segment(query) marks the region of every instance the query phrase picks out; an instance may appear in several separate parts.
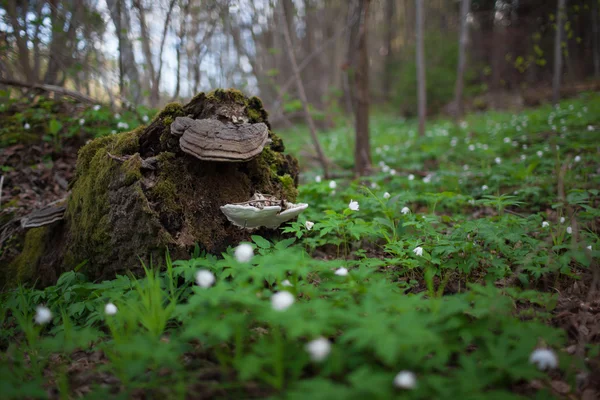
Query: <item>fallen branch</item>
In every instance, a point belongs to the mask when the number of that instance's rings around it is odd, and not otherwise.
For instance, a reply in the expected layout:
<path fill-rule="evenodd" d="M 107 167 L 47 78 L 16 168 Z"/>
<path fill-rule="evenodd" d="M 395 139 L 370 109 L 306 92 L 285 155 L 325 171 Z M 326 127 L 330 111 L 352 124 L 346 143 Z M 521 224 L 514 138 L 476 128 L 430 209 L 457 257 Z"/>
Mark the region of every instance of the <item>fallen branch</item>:
<path fill-rule="evenodd" d="M 71 97 L 80 101 L 91 104 L 95 104 L 99 103 L 99 101 L 79 92 L 70 90 L 59 86 L 46 84 L 29 83 L 10 79 L 0 79 L 0 85 L 3 85 L 35 89 L 61 94 L 61 95 Z"/>

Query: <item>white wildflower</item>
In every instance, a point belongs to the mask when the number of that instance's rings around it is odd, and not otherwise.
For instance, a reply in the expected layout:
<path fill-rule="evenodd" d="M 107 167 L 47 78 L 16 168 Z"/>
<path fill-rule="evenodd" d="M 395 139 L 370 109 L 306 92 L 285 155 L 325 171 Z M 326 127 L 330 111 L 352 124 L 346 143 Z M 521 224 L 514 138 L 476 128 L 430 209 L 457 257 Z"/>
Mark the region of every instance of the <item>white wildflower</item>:
<path fill-rule="evenodd" d="M 464 171 L 468 171 L 469 170 L 469 166 L 465 164 L 464 166 L 463 164 L 463 169 Z"/>
<path fill-rule="evenodd" d="M 321 183 L 322 179 L 323 178 L 319 175 L 318 174 L 315 178 L 315 182 L 317 183 Z"/>
<path fill-rule="evenodd" d="M 314 222 L 306 220 L 308 221 L 305 222 L 305 226 L 307 230 L 311 230 L 314 226 Z"/>
<path fill-rule="evenodd" d="M 475 146 L 472 144 L 471 143 L 468 147 L 469 151 L 473 151 L 475 150 Z"/>
<path fill-rule="evenodd" d="M 354 211 L 358 211 L 359 209 L 359 203 L 357 201 L 351 200 L 348 206 L 350 210 Z"/>
<path fill-rule="evenodd" d="M 414 181 L 415 177 L 413 174 L 409 174 L 408 176 L 408 180 L 412 181 L 413 179 Z"/>
<path fill-rule="evenodd" d="M 305 350 L 309 353 L 312 361 L 318 362 L 322 361 L 327 358 L 331 350 L 331 343 L 325 337 L 320 337 L 320 338 L 313 340 L 306 344 Z"/>
<path fill-rule="evenodd" d="M 558 365 L 558 359 L 556 355 L 552 350 L 548 349 L 536 349 L 530 354 L 529 362 L 537 366 L 537 368 L 541 370 L 552 369 L 556 368 Z"/>
<path fill-rule="evenodd" d="M 25 123 L 24 125 L 24 129 L 27 130 L 29 130 L 31 127 L 29 123 Z"/>
<path fill-rule="evenodd" d="M 237 261 L 241 263 L 246 263 L 250 261 L 254 255 L 254 251 L 252 246 L 251 245 L 246 243 L 242 243 L 235 248 L 234 255 Z"/>
<path fill-rule="evenodd" d="M 405 206 L 405 208 L 404 206 L 401 210 L 401 213 L 405 215 L 410 213 L 410 209 L 409 208 Z"/>
<path fill-rule="evenodd" d="M 293 286 L 290 281 L 286 279 L 281 282 L 281 285 L 284 287 L 289 287 Z"/>
<path fill-rule="evenodd" d="M 550 225 L 548 221 L 543 221 L 542 223 L 542 227 L 545 228 L 549 227 L 549 225 Z"/>
<path fill-rule="evenodd" d="M 273 309 L 277 311 L 283 311 L 290 307 L 295 301 L 294 296 L 289 292 L 285 291 L 281 291 L 272 295 L 271 300 L 271 304 Z"/>
<path fill-rule="evenodd" d="M 431 182 L 432 176 L 433 175 L 428 175 L 423 178 L 423 182 L 428 184 L 429 183 Z"/>
<path fill-rule="evenodd" d="M 501 164 L 502 160 L 500 157 L 496 157 L 494 161 L 495 161 L 496 164 Z"/>
<path fill-rule="evenodd" d="M 147 123 L 149 121 L 149 117 L 146 115 L 145 114 L 142 118 L 143 122 Z"/>
<path fill-rule="evenodd" d="M 112 130 L 111 133 L 111 134 L 115 134 L 118 132 L 116 130 Z"/>
<path fill-rule="evenodd" d="M 382 172 L 386 173 L 390 171 L 390 167 L 389 166 L 384 164 L 382 167 Z"/>
<path fill-rule="evenodd" d="M 332 189 L 336 189 L 337 185 L 337 183 L 336 182 L 332 180 L 332 181 L 329 182 L 329 188 Z"/>
<path fill-rule="evenodd" d="M 208 288 L 212 286 L 215 282 L 215 278 L 214 274 L 210 271 L 206 270 L 203 269 L 196 272 L 195 276 L 196 280 L 196 282 L 200 287 L 204 288 Z"/>
<path fill-rule="evenodd" d="M 543 155 L 543 151 L 539 150 L 536 152 L 536 153 L 538 157 L 542 157 Z"/>
<path fill-rule="evenodd" d="M 527 144 L 523 144 L 522 147 L 522 149 L 526 150 L 528 147 L 528 145 Z"/>
<path fill-rule="evenodd" d="M 508 143 L 507 144 L 511 142 L 511 139 L 508 137 L 506 137 L 503 139 L 504 143 Z"/>
<path fill-rule="evenodd" d="M 569 234 L 572 234 L 572 227 L 570 226 L 566 228 L 566 232 Z"/>
<path fill-rule="evenodd" d="M 395 387 L 402 389 L 414 389 L 416 386 L 416 377 L 414 373 L 410 371 L 400 371 L 395 377 L 393 382 Z"/>
<path fill-rule="evenodd" d="M 390 194 L 389 192 L 385 192 L 383 195 L 384 200 L 385 199 L 389 199 L 391 195 Z"/>
<path fill-rule="evenodd" d="M 379 187 L 379 185 L 375 182 L 371 182 L 370 186 L 372 190 L 373 189 L 378 189 Z"/>
<path fill-rule="evenodd" d="M 115 315 L 118 311 L 117 306 L 110 302 L 105 305 L 104 311 L 106 315 Z"/>
<path fill-rule="evenodd" d="M 520 157 L 520 159 L 521 161 L 525 161 L 526 159 L 526 155 L 522 154 Z"/>
<path fill-rule="evenodd" d="M 417 247 L 413 249 L 413 253 L 418 256 L 422 256 L 423 254 L 423 248 L 420 246 Z"/>
<path fill-rule="evenodd" d="M 461 121 L 460 126 L 463 129 L 467 129 L 468 127 L 468 122 L 466 121 Z"/>
<path fill-rule="evenodd" d="M 38 306 L 36 309 L 36 313 L 34 319 L 35 323 L 42 325 L 47 323 L 51 321 L 52 317 L 52 313 L 49 308 L 48 308 L 44 306 Z"/>
<path fill-rule="evenodd" d="M 388 172 L 390 172 L 390 175 L 395 176 L 397 172 L 395 169 L 392 169 Z"/>
<path fill-rule="evenodd" d="M 485 191 L 489 189 L 487 185 L 483 185 L 481 188 L 482 191 Z"/>
<path fill-rule="evenodd" d="M 85 124 L 85 119 L 81 118 L 80 120 L 79 118 L 79 125 L 82 126 Z"/>
<path fill-rule="evenodd" d="M 592 251 L 592 245 L 587 246 L 587 249 L 591 251 Z"/>
<path fill-rule="evenodd" d="M 340 276 L 347 276 L 348 274 L 348 269 L 344 267 L 341 267 L 337 269 L 336 268 L 335 275 Z"/>
<path fill-rule="evenodd" d="M 582 156 L 579 155 L 575 156 L 574 160 L 575 162 L 579 162 L 581 161 L 581 157 Z"/>
<path fill-rule="evenodd" d="M 590 125 L 588 125 L 587 128 L 588 131 L 594 131 L 594 126 Z"/>
<path fill-rule="evenodd" d="M 562 225 L 565 221 L 566 220 L 565 217 L 561 217 L 560 220 L 560 222 Z"/>
<path fill-rule="evenodd" d="M 119 113 L 115 113 L 114 116 L 115 119 L 120 119 L 121 117 Z"/>
<path fill-rule="evenodd" d="M 99 111 L 101 107 L 101 105 L 94 105 L 93 110 L 95 111 Z"/>

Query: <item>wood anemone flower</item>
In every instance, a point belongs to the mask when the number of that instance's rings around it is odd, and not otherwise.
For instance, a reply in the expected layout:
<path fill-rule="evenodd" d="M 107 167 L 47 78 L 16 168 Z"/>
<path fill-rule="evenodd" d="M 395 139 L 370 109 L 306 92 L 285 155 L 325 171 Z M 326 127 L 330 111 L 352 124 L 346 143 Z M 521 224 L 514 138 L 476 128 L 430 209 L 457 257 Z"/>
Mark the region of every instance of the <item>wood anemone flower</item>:
<path fill-rule="evenodd" d="M 177 117 L 171 125 L 171 133 L 180 137 L 180 148 L 185 152 L 201 160 L 225 162 L 244 162 L 252 159 L 261 153 L 265 145 L 270 142 L 268 126 L 263 123 L 243 123 L 239 124 L 229 123 L 224 123 L 216 119 L 202 119 L 198 120 L 187 117 Z"/>

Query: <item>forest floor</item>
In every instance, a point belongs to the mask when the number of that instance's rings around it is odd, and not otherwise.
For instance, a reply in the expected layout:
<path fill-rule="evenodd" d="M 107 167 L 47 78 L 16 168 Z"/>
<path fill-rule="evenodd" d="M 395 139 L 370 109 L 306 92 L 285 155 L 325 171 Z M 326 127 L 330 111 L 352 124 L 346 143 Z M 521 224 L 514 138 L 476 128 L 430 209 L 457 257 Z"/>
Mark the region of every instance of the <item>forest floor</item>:
<path fill-rule="evenodd" d="M 326 153 L 338 176 L 327 180 L 318 175 L 318 166 L 309 151 L 309 136 L 303 126 L 279 133 L 290 153 L 298 155 L 303 169 L 298 199 L 310 206 L 298 220 L 283 227 L 279 241 L 252 236 L 251 251 L 242 246 L 215 257 L 194 251 L 190 260 L 167 260 L 167 271 L 149 271 L 144 279 L 121 275 L 112 281 L 90 282 L 81 271 L 63 274 L 56 285 L 40 290 L 28 287 L 3 293 L 0 305 L 0 392 L 4 398 L 192 398 L 388 399 L 397 397 L 419 399 L 515 399 L 526 398 L 597 399 L 600 395 L 600 235 L 600 94 L 585 93 L 556 107 L 544 106 L 519 113 L 488 112 L 470 115 L 458 126 L 442 119 L 428 124 L 426 137 L 417 137 L 415 121 L 378 114 L 371 121 L 374 174 L 360 181 L 352 179 L 353 127 L 344 125 L 320 135 Z M 45 128 L 45 142 L 32 147 L 4 141 L 0 164 L 5 179 L 0 218 L 19 216 L 66 194 L 74 165 L 76 147 L 87 139 L 134 126 L 136 115 L 115 115 L 102 108 L 78 109 L 64 114 L 47 109 L 33 115 L 34 105 L 10 117 L 29 130 Z M 68 141 L 55 141 L 58 132 L 67 132 Z M 0 128 L 0 139 L 7 137 L 6 124 Z"/>

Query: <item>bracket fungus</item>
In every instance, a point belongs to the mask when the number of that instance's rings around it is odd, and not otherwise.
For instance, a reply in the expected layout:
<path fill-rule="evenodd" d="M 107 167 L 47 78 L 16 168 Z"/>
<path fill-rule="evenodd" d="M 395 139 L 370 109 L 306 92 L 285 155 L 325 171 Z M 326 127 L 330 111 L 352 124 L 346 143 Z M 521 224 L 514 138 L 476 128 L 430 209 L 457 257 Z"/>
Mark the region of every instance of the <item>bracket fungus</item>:
<path fill-rule="evenodd" d="M 65 198 L 49 204 L 41 209 L 37 210 L 22 218 L 20 222 L 23 229 L 33 228 L 45 226 L 64 219 L 64 215 L 66 210 L 66 198 Z"/>
<path fill-rule="evenodd" d="M 240 203 L 229 204 L 220 207 L 222 212 L 232 224 L 239 227 L 249 229 L 254 229 L 262 226 L 272 229 L 276 228 L 283 223 L 296 217 L 309 206 L 305 203 L 294 204 L 284 200 L 280 200 L 272 196 L 256 193 L 249 201 Z"/>
<path fill-rule="evenodd" d="M 239 124 L 225 123 L 215 119 L 194 119 L 187 117 L 177 117 L 171 125 L 171 133 L 180 137 L 179 144 L 183 151 L 201 160 L 210 161 L 233 162 L 244 162 L 252 159 L 261 153 L 264 147 L 269 141 L 269 131 L 266 123 L 243 123 Z"/>

